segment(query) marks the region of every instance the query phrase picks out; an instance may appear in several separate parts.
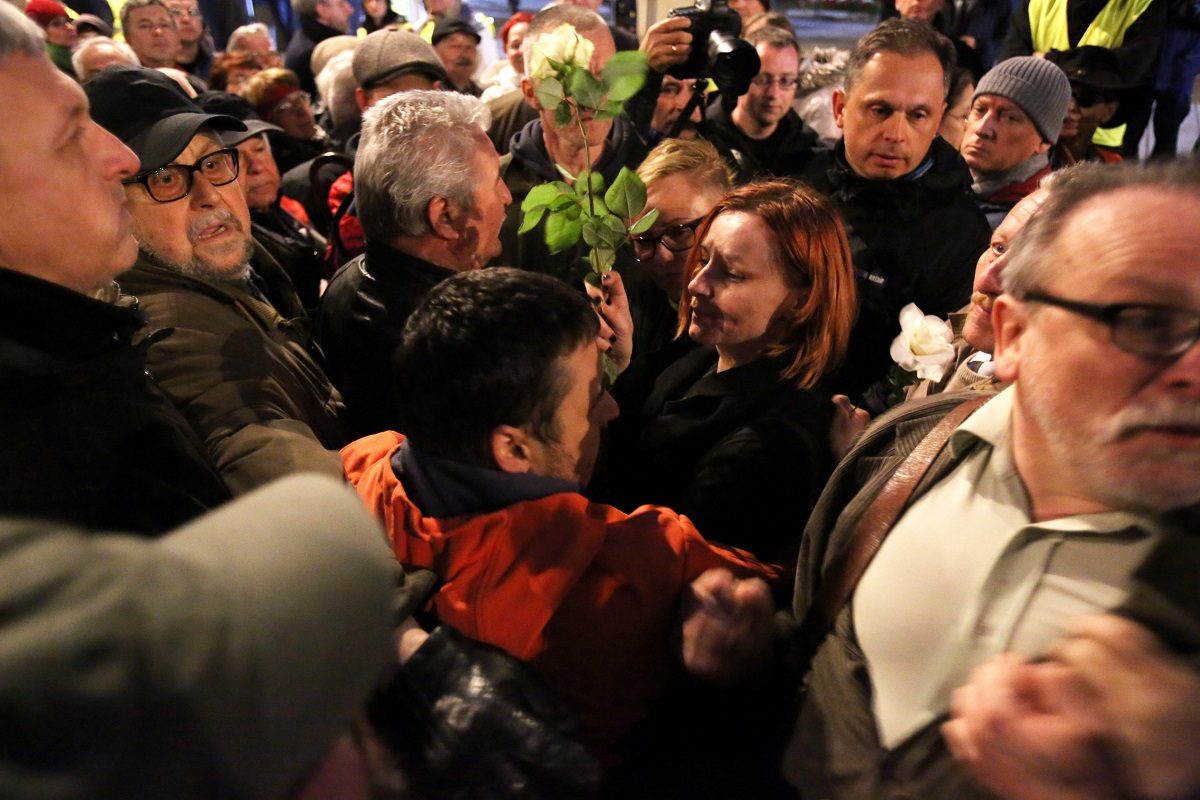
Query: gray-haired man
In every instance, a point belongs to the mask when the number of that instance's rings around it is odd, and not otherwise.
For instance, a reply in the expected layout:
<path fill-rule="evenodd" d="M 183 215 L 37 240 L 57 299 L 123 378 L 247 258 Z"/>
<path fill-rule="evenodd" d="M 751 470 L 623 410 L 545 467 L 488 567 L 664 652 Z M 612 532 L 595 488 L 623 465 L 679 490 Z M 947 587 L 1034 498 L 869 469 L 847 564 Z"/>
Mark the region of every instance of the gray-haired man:
<path fill-rule="evenodd" d="M 397 428 L 390 359 L 406 320 L 428 290 L 452 273 L 480 268 L 500 252 L 499 230 L 512 197 L 499 175 L 499 158 L 485 132 L 490 118 L 486 105 L 464 94 L 436 91 L 410 91 L 389 97 L 367 111 L 354 174 L 357 210 L 366 235 L 366 252 L 339 270 L 324 294 L 318 315 L 318 338 L 325 353 L 330 374 L 346 398 L 353 434 L 363 435 Z"/>

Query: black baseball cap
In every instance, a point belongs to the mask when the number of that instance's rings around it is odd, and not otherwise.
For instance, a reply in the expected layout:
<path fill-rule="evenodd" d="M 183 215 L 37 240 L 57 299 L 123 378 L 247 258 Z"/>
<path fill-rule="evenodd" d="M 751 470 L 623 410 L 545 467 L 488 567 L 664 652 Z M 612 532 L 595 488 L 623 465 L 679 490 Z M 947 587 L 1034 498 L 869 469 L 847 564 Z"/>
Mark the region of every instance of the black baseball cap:
<path fill-rule="evenodd" d="M 139 158 L 142 171 L 154 170 L 168 164 L 184 150 L 202 126 L 218 131 L 246 131 L 246 124 L 231 115 L 207 113 L 193 102 L 173 80 L 157 70 L 129 65 L 117 65 L 103 70 L 83 87 L 91 106 L 92 118 L 130 147 Z"/>
<path fill-rule="evenodd" d="M 200 94 L 195 100 L 196 104 L 205 112 L 212 114 L 232 117 L 243 122 L 245 131 L 225 131 L 220 134 L 223 143 L 229 147 L 234 147 L 259 134 L 267 132 L 282 132 L 282 128 L 261 119 L 248 100 L 238 95 L 225 92 L 211 91 Z"/>
<path fill-rule="evenodd" d="M 481 42 L 481 36 L 470 22 L 459 17 L 452 17 L 443 19 L 436 23 L 431 35 L 431 44 L 436 45 L 443 39 L 455 33 L 462 33 L 474 38 L 477 45 Z"/>

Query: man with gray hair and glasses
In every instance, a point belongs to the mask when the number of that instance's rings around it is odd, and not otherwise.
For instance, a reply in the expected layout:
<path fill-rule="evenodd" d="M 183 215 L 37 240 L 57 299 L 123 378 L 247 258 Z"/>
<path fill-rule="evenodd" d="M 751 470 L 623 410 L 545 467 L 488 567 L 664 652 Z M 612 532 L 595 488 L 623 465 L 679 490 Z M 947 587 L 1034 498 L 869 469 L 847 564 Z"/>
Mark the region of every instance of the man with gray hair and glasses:
<path fill-rule="evenodd" d="M 137 173 L 123 180 L 132 229 L 139 248 L 137 264 L 118 278 L 123 290 L 136 295 L 156 331 L 147 341 L 147 358 L 159 384 L 188 417 L 235 495 L 295 471 L 315 471 L 341 477 L 337 448 L 345 444 L 342 401 L 309 350 L 308 321 L 292 283 L 280 266 L 253 239 L 247 201 L 237 180 L 240 165 L 238 149 L 225 147 L 217 132 L 246 129 L 235 117 L 205 113 L 158 71 L 118 66 L 105 71 L 86 85 L 93 118 L 124 141 L 141 159 Z"/>
<path fill-rule="evenodd" d="M 431 287 L 455 273 L 481 268 L 500 253 L 499 231 L 512 198 L 499 173 L 499 157 L 485 133 L 491 116 L 479 99 L 457 93 L 416 90 L 390 96 L 366 111 L 354 174 L 356 204 L 366 237 L 366 252 L 346 264 L 329 283 L 318 312 L 318 336 L 331 376 L 346 398 L 353 435 L 359 436 L 397 428 L 391 357 L 407 319 Z"/>
<path fill-rule="evenodd" d="M 1194 573 L 1200 562 L 1200 347 L 1200 201 L 1200 169 L 1190 161 L 1162 165 L 1104 167 L 1057 186 L 1015 241 L 992 312 L 997 378 L 1013 384 L 980 407 L 956 393 L 902 406 L 866 431 L 835 472 L 805 531 L 793 606 L 815 656 L 786 766 L 791 781 L 817 797 L 1059 798 L 1184 797 L 1200 788 L 1194 745 L 1200 728 L 1200 603 Z M 887 536 L 858 571 L 844 570 L 839 556 L 864 538 L 869 519 Z"/>

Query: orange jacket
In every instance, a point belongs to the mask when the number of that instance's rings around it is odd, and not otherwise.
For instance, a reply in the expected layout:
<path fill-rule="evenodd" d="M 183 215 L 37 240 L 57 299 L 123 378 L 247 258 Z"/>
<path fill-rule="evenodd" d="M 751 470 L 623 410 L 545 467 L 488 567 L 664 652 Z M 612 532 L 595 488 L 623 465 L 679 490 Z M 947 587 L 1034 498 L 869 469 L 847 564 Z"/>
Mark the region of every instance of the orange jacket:
<path fill-rule="evenodd" d="M 347 478 L 386 527 L 400 563 L 433 569 L 445 582 L 433 601 L 440 619 L 472 638 L 498 646 L 514 656 L 531 662 L 578 715 L 586 743 L 604 757 L 621 736 L 646 715 L 648 704 L 660 694 L 679 659 L 671 643 L 677 603 L 685 586 L 707 569 L 723 567 L 740 576 L 778 577 L 778 571 L 741 551 L 726 549 L 707 543 L 686 518 L 664 508 L 645 506 L 628 515 L 612 507 L 592 503 L 579 493 L 561 493 L 472 516 L 441 519 L 425 518 L 409 499 L 389 463 L 403 436 L 385 431 L 353 442 L 342 450 Z"/>

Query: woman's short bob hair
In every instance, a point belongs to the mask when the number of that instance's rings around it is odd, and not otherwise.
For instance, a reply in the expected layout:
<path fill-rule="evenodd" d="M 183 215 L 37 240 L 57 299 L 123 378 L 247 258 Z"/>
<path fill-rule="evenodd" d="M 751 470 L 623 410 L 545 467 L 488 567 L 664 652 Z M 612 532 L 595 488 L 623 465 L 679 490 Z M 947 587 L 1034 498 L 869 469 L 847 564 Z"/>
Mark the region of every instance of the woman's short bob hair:
<path fill-rule="evenodd" d="M 782 358 L 787 362 L 780 376 L 802 388 L 811 388 L 832 371 L 845 355 L 857 310 L 857 295 L 849 245 L 840 213 L 831 201 L 806 185 L 793 180 L 771 180 L 752 183 L 729 192 L 712 210 L 697 230 L 697 244 L 688 256 L 687 275 L 694 276 L 701 266 L 700 250 L 715 217 L 725 212 L 749 213 L 761 219 L 774 236 L 769 245 L 786 283 L 800 293 L 781 340 L 767 349 L 764 355 Z M 691 289 L 685 287 L 680 306 L 680 335 L 685 334 L 691 321 Z"/>

